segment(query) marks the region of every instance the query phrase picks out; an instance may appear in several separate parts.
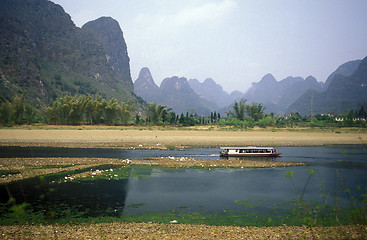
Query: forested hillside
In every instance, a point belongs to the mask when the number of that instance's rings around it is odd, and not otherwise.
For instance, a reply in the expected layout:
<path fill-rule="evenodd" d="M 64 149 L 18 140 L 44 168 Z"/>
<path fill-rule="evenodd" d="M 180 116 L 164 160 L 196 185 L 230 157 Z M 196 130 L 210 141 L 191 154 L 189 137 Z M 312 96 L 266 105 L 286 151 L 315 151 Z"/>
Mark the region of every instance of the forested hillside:
<path fill-rule="evenodd" d="M 100 95 L 108 99 L 113 97 L 121 101 L 138 101 L 132 90 L 132 84 L 129 66 L 129 60 L 126 49 L 126 44 L 122 36 L 122 31 L 111 25 L 122 48 L 116 50 L 119 56 L 114 57 L 116 64 L 111 65 L 106 50 L 107 46 L 98 39 L 93 32 L 76 27 L 67 13 L 58 5 L 46 0 L 1 0 L 0 6 L 0 101 L 10 100 L 15 96 L 20 96 L 26 92 L 25 101 L 38 108 L 44 109 L 56 99 L 65 95 Z M 108 31 L 108 24 L 103 27 Z M 106 36 L 112 38 L 116 36 Z M 125 50 L 122 49 L 125 44 Z"/>

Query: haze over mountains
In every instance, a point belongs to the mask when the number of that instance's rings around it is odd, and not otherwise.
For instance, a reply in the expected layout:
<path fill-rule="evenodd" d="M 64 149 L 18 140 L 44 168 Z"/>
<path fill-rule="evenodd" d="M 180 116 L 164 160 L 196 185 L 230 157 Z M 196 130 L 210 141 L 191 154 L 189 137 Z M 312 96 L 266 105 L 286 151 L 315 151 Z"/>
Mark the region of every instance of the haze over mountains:
<path fill-rule="evenodd" d="M 176 113 L 198 113 L 204 115 L 210 114 L 216 107 L 214 103 L 209 101 L 204 98 L 200 97 L 190 86 L 186 78 L 174 76 L 174 77 L 164 79 L 159 88 L 155 83 L 149 69 L 145 67 L 141 69 L 138 79 L 135 81 L 134 85 L 135 93 L 149 103 L 155 102 L 159 104 L 165 105 L 173 109 Z"/>
<path fill-rule="evenodd" d="M 288 77 L 278 82 L 272 74 L 267 74 L 258 82 L 254 82 L 251 87 L 244 93 L 236 91 L 229 94 L 211 78 L 205 79 L 202 83 L 196 79 L 177 78 L 179 77 L 166 78 L 159 87 L 155 84 L 152 76 L 148 68 L 143 68 L 134 84 L 135 89 L 135 93 L 143 98 L 148 102 L 154 102 L 166 105 L 178 112 L 194 111 L 200 114 L 206 114 L 211 111 L 216 111 L 222 113 L 232 110 L 231 107 L 235 100 L 246 99 L 248 104 L 256 103 L 260 103 L 266 107 L 266 112 L 269 113 L 287 114 L 293 112 L 298 112 L 303 115 L 307 115 L 311 113 L 311 103 L 313 113 L 330 113 L 341 114 L 352 109 L 356 109 L 367 104 L 367 92 L 365 92 L 367 84 L 367 72 L 363 70 L 366 66 L 366 60 L 355 60 L 343 64 L 332 73 L 330 75 L 325 83 L 319 82 L 313 77 L 309 75 L 305 80 L 301 77 Z"/>
<path fill-rule="evenodd" d="M 304 79 L 300 77 L 288 77 L 279 81 L 271 74 L 267 74 L 259 81 L 254 83 L 245 93 L 238 91 L 228 93 L 212 79 L 208 78 L 203 81 L 176 76 L 165 78 L 159 86 L 156 85 L 148 68 L 141 69 L 139 76 L 134 83 L 131 78 L 129 58 L 123 33 L 118 22 L 110 17 L 102 17 L 87 23 L 81 28 L 76 27 L 67 13 L 58 5 L 46 0 L 0 0 L 0 101 L 6 101 L 27 92 L 27 101 L 35 107 L 45 108 L 57 98 L 67 95 L 100 95 L 108 99 L 113 97 L 121 101 L 135 102 L 145 105 L 138 96 L 142 98 L 148 103 L 155 102 L 171 108 L 178 114 L 187 112 L 208 115 L 214 111 L 222 113 L 230 110 L 235 100 L 246 99 L 248 104 L 255 102 L 266 106 L 266 112 L 285 114 L 292 112 L 298 112 L 304 115 L 310 114 L 312 108 L 313 114 L 331 112 L 341 114 L 352 109 L 357 109 L 367 104 L 367 59 L 346 62 L 332 72 L 324 84 L 311 76 Z"/>
<path fill-rule="evenodd" d="M 253 83 L 251 88 L 247 91 L 243 97 L 245 99 L 247 99 L 248 103 L 261 103 L 266 106 L 266 112 L 283 113 L 281 114 L 287 113 L 287 110 L 290 104 L 292 104 L 298 97 L 303 95 L 308 89 L 313 89 L 317 91 L 321 91 L 323 84 L 318 82 L 314 77 L 310 76 L 305 79 L 298 77 L 288 77 L 278 82 L 271 74 L 267 74 L 257 83 Z"/>
<path fill-rule="evenodd" d="M 323 92 L 315 91 L 314 89 L 310 89 L 294 102 L 289 107 L 288 111 L 296 111 L 303 115 L 311 114 L 311 104 L 312 104 L 312 113 L 332 112 L 341 114 L 352 109 L 357 110 L 363 105 L 365 109 L 367 105 L 367 57 L 360 62 L 358 61 L 350 62 L 341 67 L 336 70 L 348 75 L 339 74 L 335 74 L 328 86 Z M 355 71 L 345 70 L 345 68 L 350 68 L 354 69 L 357 63 L 358 67 Z M 311 102 L 310 105 L 306 104 Z"/>

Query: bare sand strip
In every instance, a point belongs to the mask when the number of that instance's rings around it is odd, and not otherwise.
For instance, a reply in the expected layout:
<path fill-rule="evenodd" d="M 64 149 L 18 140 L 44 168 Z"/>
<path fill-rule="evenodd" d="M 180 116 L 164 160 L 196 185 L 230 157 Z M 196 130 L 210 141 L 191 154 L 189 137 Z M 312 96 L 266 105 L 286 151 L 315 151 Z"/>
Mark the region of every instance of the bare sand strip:
<path fill-rule="evenodd" d="M 162 158 L 155 158 L 147 160 L 133 160 L 132 163 L 138 165 L 152 166 L 175 167 L 191 168 L 193 167 L 198 168 L 202 167 L 211 168 L 265 168 L 297 166 L 303 166 L 308 164 L 303 163 L 289 162 L 284 162 L 268 158 L 268 160 L 251 160 L 229 159 L 203 159 L 187 158 L 183 157 L 179 158 L 171 157 L 164 157 Z"/>
<path fill-rule="evenodd" d="M 151 130 L 145 129 L 141 130 L 135 129 L 87 129 L 79 128 L 82 130 L 74 129 L 33 129 L 29 130 L 25 129 L 0 129 L 0 146 L 22 146 L 26 147 L 33 146 L 92 148 L 98 147 L 103 148 L 160 148 L 175 147 L 198 146 L 242 146 L 246 145 L 267 146 L 313 146 L 343 144 L 367 144 L 367 131 L 355 132 L 312 131 L 259 131 L 231 131 L 215 130 L 209 131 L 187 130 Z"/>
<path fill-rule="evenodd" d="M 367 239 L 367 226 L 363 225 L 346 226 L 326 227 L 289 226 L 269 227 L 246 227 L 218 226 L 179 224 L 140 223 L 139 223 L 115 223 L 80 224 L 70 225 L 42 225 L 38 226 L 32 225 L 26 225 L 0 226 L 0 238 L 3 239 L 104 239 Z"/>

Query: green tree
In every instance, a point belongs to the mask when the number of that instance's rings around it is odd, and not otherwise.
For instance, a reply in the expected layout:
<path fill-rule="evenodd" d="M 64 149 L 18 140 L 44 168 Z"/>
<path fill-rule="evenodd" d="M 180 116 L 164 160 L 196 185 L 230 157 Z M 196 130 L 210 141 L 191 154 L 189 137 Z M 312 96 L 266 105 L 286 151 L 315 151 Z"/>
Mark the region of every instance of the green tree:
<path fill-rule="evenodd" d="M 118 120 L 117 119 L 117 118 L 122 112 L 121 106 L 120 106 L 115 98 L 114 98 L 110 100 L 105 107 L 105 122 L 107 125 L 111 125 Z"/>
<path fill-rule="evenodd" d="M 26 104 L 24 108 L 24 117 L 23 117 L 25 122 L 28 124 L 29 124 L 33 123 L 36 119 L 36 113 L 34 109 L 30 104 Z"/>
<path fill-rule="evenodd" d="M 92 125 L 94 122 L 93 120 L 95 119 L 96 111 L 96 102 L 89 94 L 86 98 L 86 105 L 84 110 L 85 120 L 88 123 Z"/>
<path fill-rule="evenodd" d="M 25 106 L 24 102 L 26 93 L 24 93 L 19 97 L 14 97 L 11 102 L 7 101 L 2 102 L 0 105 L 0 121 L 2 125 L 17 124 L 22 124 L 24 120 L 24 116 Z"/>
<path fill-rule="evenodd" d="M 52 107 L 47 108 L 46 113 L 46 118 L 48 123 L 59 124 L 70 124 L 75 125 L 80 124 L 83 119 L 83 115 L 87 104 L 88 104 L 88 99 L 85 97 L 79 97 L 65 96 L 64 98 L 60 98 L 55 100 Z"/>
<path fill-rule="evenodd" d="M 85 96 L 79 96 L 81 97 L 74 96 L 76 97 L 70 97 L 69 99 L 70 101 L 69 106 L 70 110 L 67 117 L 67 122 L 68 124 L 77 125 L 81 123 L 83 119 L 83 116 L 87 101 Z"/>
<path fill-rule="evenodd" d="M 232 105 L 234 112 L 230 112 L 230 116 L 231 115 L 239 120 L 243 121 L 245 118 L 245 110 L 246 104 L 245 104 L 247 100 L 246 99 L 240 100 L 238 103 L 236 100 L 233 106 Z"/>
<path fill-rule="evenodd" d="M 153 103 L 148 105 L 148 110 L 149 116 L 151 120 L 155 125 L 159 124 L 159 122 L 163 119 L 161 118 L 165 119 L 165 114 L 166 116 L 167 112 L 171 110 L 171 108 L 168 109 L 167 110 L 165 105 L 161 105 L 160 103 L 157 107 L 156 103 Z"/>
<path fill-rule="evenodd" d="M 130 118 L 132 109 L 132 105 L 130 105 L 124 102 L 122 102 L 121 105 L 121 120 L 122 124 L 127 125 Z M 139 115 L 135 115 L 137 116 L 136 121 L 138 124 L 140 120 L 139 118 Z"/>
<path fill-rule="evenodd" d="M 364 106 L 361 106 L 361 107 L 357 114 L 356 114 L 358 118 L 367 118 L 367 114 L 365 110 L 364 111 Z"/>
<path fill-rule="evenodd" d="M 167 114 L 168 118 L 167 121 L 171 124 L 176 124 L 178 118 L 176 116 L 175 112 L 170 112 Z"/>
<path fill-rule="evenodd" d="M 353 125 L 353 121 L 355 116 L 355 114 L 353 110 L 350 110 L 345 116 L 344 125 L 347 126 L 351 126 Z"/>
<path fill-rule="evenodd" d="M 89 94 L 86 99 L 86 104 L 84 112 L 85 118 L 85 120 L 91 124 L 98 124 L 102 123 L 105 119 L 105 114 L 106 108 L 108 104 L 106 100 L 100 96 L 96 96 L 98 97 L 96 99 L 92 99 L 92 98 Z"/>
<path fill-rule="evenodd" d="M 245 106 L 246 112 L 248 116 L 253 118 L 255 122 L 256 122 L 265 117 L 265 112 L 264 114 L 265 107 L 260 104 L 262 103 L 256 104 L 258 103 L 254 103 L 251 105 L 247 105 Z"/>
<path fill-rule="evenodd" d="M 21 124 L 23 119 L 24 107 L 24 102 L 25 94 L 27 93 L 23 93 L 21 97 L 15 97 L 13 100 L 12 104 L 10 104 L 11 106 L 11 114 L 10 116 L 12 121 L 13 121 L 17 124 Z"/>
<path fill-rule="evenodd" d="M 11 103 L 7 101 L 0 104 L 0 123 L 5 126 L 6 124 L 7 126 L 10 122 L 11 110 Z"/>

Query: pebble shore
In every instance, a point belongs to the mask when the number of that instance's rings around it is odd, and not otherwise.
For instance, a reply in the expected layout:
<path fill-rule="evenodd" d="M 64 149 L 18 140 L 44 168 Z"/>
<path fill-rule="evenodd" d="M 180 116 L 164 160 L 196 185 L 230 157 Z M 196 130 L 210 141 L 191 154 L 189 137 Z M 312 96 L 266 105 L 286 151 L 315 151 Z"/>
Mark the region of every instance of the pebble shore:
<path fill-rule="evenodd" d="M 275 239 L 367 239 L 367 226 L 362 225 L 327 227 L 288 226 L 270 227 L 247 227 L 217 226 L 182 224 L 137 223 L 115 223 L 78 224 L 56 225 L 28 225 L 0 226 L 0 239 L 43 239 L 47 240 L 52 239 L 127 239 L 199 239 L 268 239 L 270 240 Z"/>

